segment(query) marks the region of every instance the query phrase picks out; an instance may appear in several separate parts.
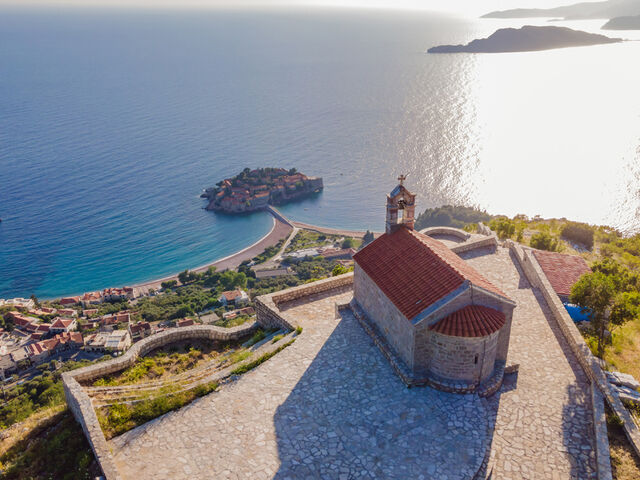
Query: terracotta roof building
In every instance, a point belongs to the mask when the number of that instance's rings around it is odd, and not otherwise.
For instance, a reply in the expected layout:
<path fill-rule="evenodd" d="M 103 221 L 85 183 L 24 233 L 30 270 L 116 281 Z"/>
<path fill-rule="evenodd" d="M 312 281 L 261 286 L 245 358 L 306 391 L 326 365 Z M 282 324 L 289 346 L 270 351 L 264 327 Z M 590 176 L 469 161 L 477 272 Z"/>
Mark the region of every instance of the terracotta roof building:
<path fill-rule="evenodd" d="M 387 198 L 387 220 L 385 233 L 354 255 L 354 299 L 377 332 L 385 339 L 396 358 L 403 362 L 414 378 L 437 387 L 448 389 L 451 384 L 465 384 L 465 391 L 473 391 L 484 381 L 495 375 L 501 376 L 507 358 L 512 314 L 516 304 L 485 277 L 439 241 L 413 230 L 415 197 L 401 182 Z"/>
<path fill-rule="evenodd" d="M 576 283 L 583 274 L 592 272 L 585 260 L 581 256 L 563 254 L 561 253 L 533 250 L 533 254 L 556 293 L 563 301 L 567 301 L 570 294 L 572 286 Z"/>

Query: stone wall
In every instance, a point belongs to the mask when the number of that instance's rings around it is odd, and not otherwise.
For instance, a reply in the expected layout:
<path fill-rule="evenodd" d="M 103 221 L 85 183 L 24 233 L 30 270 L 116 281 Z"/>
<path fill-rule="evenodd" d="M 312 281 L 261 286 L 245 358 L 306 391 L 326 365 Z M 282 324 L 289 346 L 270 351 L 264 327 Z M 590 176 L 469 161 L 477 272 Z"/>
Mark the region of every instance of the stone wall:
<path fill-rule="evenodd" d="M 486 337 L 458 337 L 443 335 L 432 331 L 429 340 L 433 352 L 429 368 L 430 372 L 438 377 L 454 380 L 459 380 L 471 383 L 479 383 L 490 376 L 494 368 L 497 343 L 499 332 L 494 333 Z"/>
<path fill-rule="evenodd" d="M 456 228 L 452 227 L 440 226 L 436 226 L 434 227 L 429 227 L 419 231 L 421 233 L 429 236 L 436 235 L 449 235 L 454 236 L 461 239 L 465 241 L 469 239 L 471 236 L 469 233 L 461 229 Z"/>
<path fill-rule="evenodd" d="M 396 354 L 405 362 L 409 369 L 414 370 L 414 328 L 410 321 L 398 310 L 360 266 L 356 264 L 354 275 L 354 297 L 366 315 L 375 325 L 378 330 L 386 337 L 387 341 Z"/>
<path fill-rule="evenodd" d="M 489 236 L 476 240 L 472 239 L 464 243 L 458 245 L 454 245 L 451 249 L 454 253 L 458 254 L 469 251 L 482 248 L 493 248 L 497 247 L 498 243 L 496 236 Z"/>
<path fill-rule="evenodd" d="M 150 336 L 135 344 L 123 355 L 108 361 L 102 362 L 75 370 L 63 373 L 62 378 L 63 386 L 68 407 L 82 428 L 107 480 L 120 480 L 120 476 L 114 463 L 106 440 L 90 398 L 79 382 L 92 380 L 124 369 L 132 365 L 138 357 L 164 345 L 188 339 L 202 339 L 228 341 L 238 339 L 251 333 L 258 327 L 257 322 L 249 325 L 242 325 L 231 328 L 226 328 L 207 325 L 196 325 L 188 327 L 175 328 Z"/>
<path fill-rule="evenodd" d="M 628 410 L 623 405 L 617 394 L 610 385 L 596 358 L 594 357 L 579 331 L 529 249 L 525 249 L 508 239 L 505 244 L 517 259 L 531 285 L 540 291 L 551 311 L 553 317 L 572 351 L 586 374 L 592 382 L 592 389 L 597 388 L 604 397 L 611 408 L 622 420 L 625 432 L 637 455 L 640 455 L 640 432 Z M 603 459 L 604 451 L 608 451 L 608 441 L 606 437 L 606 429 L 596 428 L 596 444 L 601 445 L 607 445 L 606 449 L 602 447 L 596 452 L 599 456 L 597 459 L 599 471 L 599 479 L 604 480 L 611 478 L 609 458 Z M 594 425 L 599 421 L 595 417 L 599 416 L 594 405 Z"/>
<path fill-rule="evenodd" d="M 280 314 L 280 306 L 284 303 L 289 302 L 312 295 L 347 286 L 352 285 L 354 281 L 354 276 L 353 271 L 345 274 L 294 287 L 281 291 L 257 297 L 254 300 L 257 316 L 257 320 L 260 325 L 265 328 L 276 328 L 290 330 L 294 329 L 299 325 L 294 325 Z"/>

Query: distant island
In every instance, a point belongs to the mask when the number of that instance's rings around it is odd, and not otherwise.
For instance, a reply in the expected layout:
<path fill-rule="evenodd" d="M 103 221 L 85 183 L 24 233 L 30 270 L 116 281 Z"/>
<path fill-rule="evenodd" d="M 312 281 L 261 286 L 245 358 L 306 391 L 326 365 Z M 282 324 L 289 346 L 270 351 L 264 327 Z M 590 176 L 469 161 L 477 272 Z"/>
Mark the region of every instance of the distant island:
<path fill-rule="evenodd" d="M 565 20 L 586 19 L 610 19 L 615 17 L 639 14 L 638 0 L 609 0 L 598 2 L 584 2 L 571 5 L 545 9 L 535 8 L 523 8 L 500 11 L 494 11 L 482 16 L 482 18 L 499 18 L 503 19 L 524 18 L 561 18 Z"/>
<path fill-rule="evenodd" d="M 236 176 L 218 182 L 216 186 L 205 190 L 202 196 L 210 201 L 205 209 L 229 213 L 239 213 L 250 212 L 264 209 L 269 205 L 278 205 L 307 197 L 324 189 L 322 177 L 309 177 L 299 172 L 295 168 L 288 170 L 281 168 L 263 168 L 251 170 L 246 168 Z"/>
<path fill-rule="evenodd" d="M 628 16 L 616 17 L 609 20 L 601 29 L 608 30 L 640 30 L 640 14 L 635 16 Z"/>
<path fill-rule="evenodd" d="M 575 30 L 564 27 L 546 26 L 525 26 L 519 29 L 509 28 L 500 29 L 487 38 L 474 40 L 466 45 L 443 45 L 430 48 L 427 53 L 456 53 L 460 52 L 479 53 L 495 53 L 535 51 L 569 47 L 584 46 L 621 42 L 622 39 L 609 37 Z"/>

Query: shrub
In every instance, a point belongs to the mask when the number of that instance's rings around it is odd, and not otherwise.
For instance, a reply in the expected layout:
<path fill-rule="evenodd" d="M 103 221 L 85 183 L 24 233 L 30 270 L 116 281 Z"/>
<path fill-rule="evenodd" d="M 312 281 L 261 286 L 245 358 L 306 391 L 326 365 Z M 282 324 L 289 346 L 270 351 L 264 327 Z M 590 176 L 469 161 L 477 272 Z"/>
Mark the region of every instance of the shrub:
<path fill-rule="evenodd" d="M 272 340 L 272 343 L 276 343 L 284 337 L 283 333 L 278 335 L 274 336 Z"/>
<path fill-rule="evenodd" d="M 545 232 L 539 232 L 531 236 L 530 242 L 530 246 L 541 250 L 552 251 L 559 251 L 560 245 L 558 239 Z"/>
<path fill-rule="evenodd" d="M 594 229 L 586 224 L 573 222 L 569 222 L 563 226 L 561 233 L 561 237 L 569 241 L 583 245 L 589 250 L 592 250 L 594 243 Z"/>
<path fill-rule="evenodd" d="M 489 223 L 490 229 L 496 232 L 499 238 L 504 240 L 512 237 L 516 230 L 516 224 L 511 220 L 507 218 L 501 218 L 493 220 Z"/>

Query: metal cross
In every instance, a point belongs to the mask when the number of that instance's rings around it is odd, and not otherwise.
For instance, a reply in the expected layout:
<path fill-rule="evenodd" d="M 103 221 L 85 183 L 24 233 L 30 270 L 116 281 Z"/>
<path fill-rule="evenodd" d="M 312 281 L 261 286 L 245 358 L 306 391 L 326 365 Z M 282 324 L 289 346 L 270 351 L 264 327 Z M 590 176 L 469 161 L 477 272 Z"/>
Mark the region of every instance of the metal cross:
<path fill-rule="evenodd" d="M 403 185 L 403 181 L 406 180 L 407 176 L 408 175 L 401 174 L 398 178 L 398 179 L 400 183 L 400 185 Z"/>

